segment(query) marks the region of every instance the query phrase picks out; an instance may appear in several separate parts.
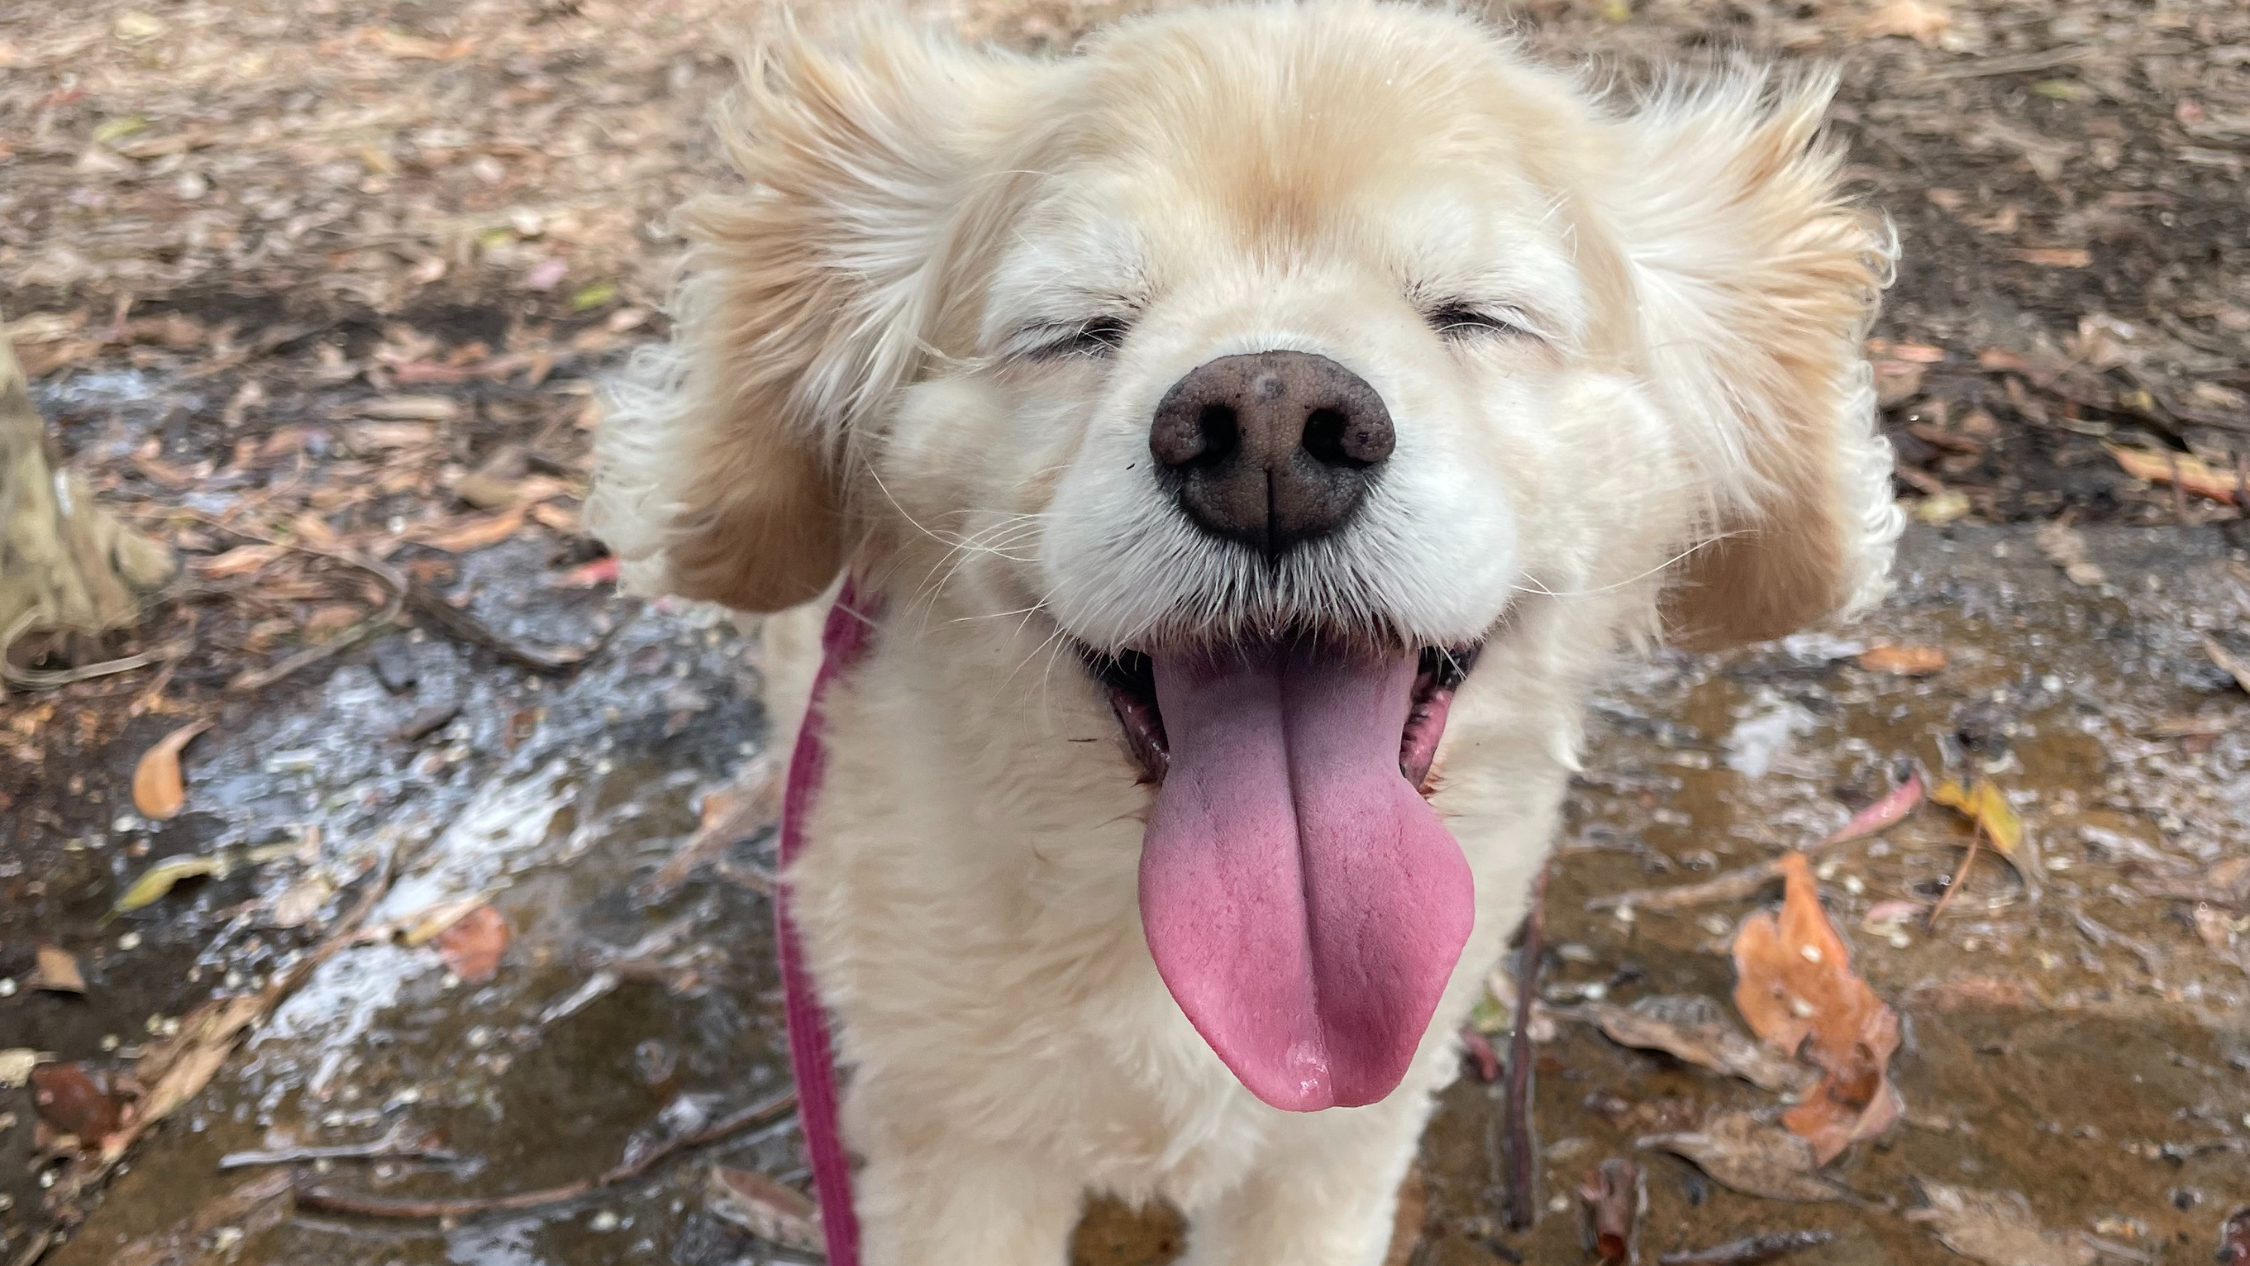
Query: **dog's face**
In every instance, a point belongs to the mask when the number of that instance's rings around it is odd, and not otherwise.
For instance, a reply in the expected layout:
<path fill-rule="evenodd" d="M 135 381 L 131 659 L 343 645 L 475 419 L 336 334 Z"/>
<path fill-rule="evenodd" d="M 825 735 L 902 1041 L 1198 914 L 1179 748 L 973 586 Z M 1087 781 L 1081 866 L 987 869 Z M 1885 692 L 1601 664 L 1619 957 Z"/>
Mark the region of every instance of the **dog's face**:
<path fill-rule="evenodd" d="M 1183 1008 L 1253 1091 L 1287 1107 L 1369 1102 L 1397 1083 L 1471 917 L 1459 851 L 1419 799 L 1460 674 L 1521 604 L 1589 602 L 1604 614 L 1580 633 L 1607 640 L 1658 625 L 1704 644 L 1774 635 L 1875 591 L 1897 523 L 1857 342 L 1881 279 L 1885 243 L 1833 197 L 1834 159 L 1811 144 L 1824 92 L 1740 75 L 1613 114 L 1460 17 L 1344 1 L 1174 13 L 1106 32 L 1074 60 L 1036 64 L 872 27 L 840 54 L 786 41 L 751 68 L 732 148 L 752 191 L 702 203 L 680 376 L 609 424 L 594 512 L 613 544 L 672 589 L 759 610 L 813 598 L 847 562 L 904 595 L 1074 647 L 1115 708 L 1142 778 L 1160 785 L 1142 865 L 1142 906 L 1152 951 Z"/>

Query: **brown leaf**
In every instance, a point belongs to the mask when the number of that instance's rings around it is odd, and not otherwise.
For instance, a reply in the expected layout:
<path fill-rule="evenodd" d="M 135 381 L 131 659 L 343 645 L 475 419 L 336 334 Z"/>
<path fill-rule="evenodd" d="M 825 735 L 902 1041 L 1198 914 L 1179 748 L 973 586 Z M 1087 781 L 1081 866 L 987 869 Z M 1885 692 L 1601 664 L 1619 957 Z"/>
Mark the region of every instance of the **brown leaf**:
<path fill-rule="evenodd" d="M 2037 266 L 2063 268 L 2084 268 L 2091 264 L 2091 254 L 2086 248 L 2018 248 L 2003 252 L 2007 257 L 2016 261 Z"/>
<path fill-rule="evenodd" d="M 256 994 L 206 1002 L 184 1018 L 179 1032 L 151 1049 L 135 1065 L 134 1078 L 146 1089 L 126 1130 L 119 1133 L 103 1149 L 105 1156 L 119 1156 L 135 1137 L 199 1094 L 223 1065 L 243 1033 L 264 1015 L 264 1002 Z"/>
<path fill-rule="evenodd" d="M 1630 1048 L 1660 1050 L 1686 1062 L 1744 1079 L 1768 1091 L 1779 1092 L 1803 1089 L 1815 1078 L 1812 1071 L 1751 1041 L 1717 1016 L 1696 1016 L 1691 1008 L 1705 999 L 1660 997 L 1642 998 L 1629 1007 L 1603 1003 L 1586 1004 L 1582 1009 L 1610 1039 Z"/>
<path fill-rule="evenodd" d="M 445 529 L 415 534 L 409 538 L 419 543 L 450 553 L 466 553 L 502 542 L 517 534 L 524 527 L 525 511 L 523 507 L 515 507 L 497 514 L 465 520 Z"/>
<path fill-rule="evenodd" d="M 2235 504 L 2239 486 L 2233 472 L 2211 466 L 2190 454 L 2161 453 L 2112 445 L 2105 446 L 2119 466 L 2132 477 L 2152 483 L 2177 483 L 2182 490 L 2224 504 Z"/>
<path fill-rule="evenodd" d="M 81 994 L 86 993 L 86 984 L 76 960 L 70 953 L 52 944 L 41 942 L 36 945 L 36 966 L 28 981 L 32 988 L 49 992 Z"/>
<path fill-rule="evenodd" d="M 1638 1261 L 1638 1231 L 1647 1207 L 1646 1177 L 1640 1167 L 1632 1161 L 1614 1158 L 1603 1161 L 1598 1168 L 1587 1173 L 1577 1193 L 1581 1206 L 1582 1239 L 1603 1266 L 1630 1266 Z"/>
<path fill-rule="evenodd" d="M 139 812 L 150 819 L 165 820 L 176 816 L 184 806 L 184 789 L 179 759 L 182 748 L 195 737 L 211 727 L 211 721 L 197 721 L 174 730 L 146 751 L 137 764 L 132 783 L 133 800 Z"/>
<path fill-rule="evenodd" d="M 722 1166 L 713 1166 L 706 1195 L 711 1214 L 779 1247 L 817 1253 L 824 1250 L 817 1206 L 811 1198 L 763 1174 Z"/>
<path fill-rule="evenodd" d="M 196 570 L 208 577 L 223 578 L 258 572 L 287 553 L 286 547 L 275 545 L 244 545 L 207 559 L 197 560 L 194 564 Z"/>
<path fill-rule="evenodd" d="M 1732 948 L 1738 976 L 1734 1002 L 1752 1029 L 1775 1050 L 1792 1055 L 1800 1052 L 1826 1074 L 1819 1086 L 1784 1117 L 1786 1125 L 1813 1142 L 1818 1162 L 1824 1165 L 1852 1141 L 1879 1133 L 1900 1114 L 1898 1096 L 1886 1079 L 1887 1062 L 1899 1043 L 1898 1016 L 1852 971 L 1848 951 L 1820 905 L 1810 867 L 1801 852 L 1784 856 L 1785 899 L 1780 913 L 1762 912 L 1745 920 Z"/>
<path fill-rule="evenodd" d="M 34 1093 L 34 1102 L 40 1120 L 57 1133 L 74 1136 L 88 1149 L 98 1146 L 102 1139 L 118 1130 L 122 1119 L 122 1106 L 104 1082 L 76 1064 L 42 1063 L 31 1069 L 30 1080 Z"/>
<path fill-rule="evenodd" d="M 1949 1250 L 1993 1266 L 2092 1266 L 2099 1254 L 2080 1236 L 2045 1230 L 2020 1193 L 1984 1191 L 1916 1180 L 1928 1207 L 1906 1211 L 1906 1219 L 1928 1225 Z"/>
<path fill-rule="evenodd" d="M 124 1245 L 107 1258 L 107 1266 L 190 1266 L 221 1257 L 216 1252 L 206 1256 L 207 1241 L 223 1228 L 233 1228 L 247 1239 L 273 1227 L 289 1216 L 294 1175 L 284 1168 L 254 1179 L 207 1203 L 190 1216 L 170 1226 Z"/>
<path fill-rule="evenodd" d="M 1644 1136 L 1636 1140 L 1635 1147 L 1665 1150 L 1690 1160 L 1714 1180 L 1737 1192 L 1774 1199 L 1809 1202 L 1841 1199 L 1842 1191 L 1814 1173 L 1817 1163 L 1811 1145 L 1796 1133 L 1762 1123 L 1748 1113 L 1732 1112 L 1711 1120 L 1699 1131 Z"/>
<path fill-rule="evenodd" d="M 449 397 L 425 395 L 392 397 L 364 402 L 354 410 L 359 416 L 386 421 L 446 422 L 459 418 L 461 406 Z"/>
<path fill-rule="evenodd" d="M 2242 690 L 2250 693 L 2250 661 L 2233 654 L 2215 639 L 2207 635 L 2202 638 L 2202 646 L 2206 655 L 2212 663 L 2227 672 Z"/>
<path fill-rule="evenodd" d="M 491 979 L 496 973 L 510 935 L 505 918 L 490 904 L 481 904 L 466 912 L 435 939 L 437 948 L 450 970 L 464 982 L 477 983 Z"/>
<path fill-rule="evenodd" d="M 1862 652 L 1855 660 L 1864 671 L 1897 676 L 1926 676 L 1941 672 L 1947 665 L 1947 654 L 1942 648 L 1913 646 L 1879 645 Z"/>

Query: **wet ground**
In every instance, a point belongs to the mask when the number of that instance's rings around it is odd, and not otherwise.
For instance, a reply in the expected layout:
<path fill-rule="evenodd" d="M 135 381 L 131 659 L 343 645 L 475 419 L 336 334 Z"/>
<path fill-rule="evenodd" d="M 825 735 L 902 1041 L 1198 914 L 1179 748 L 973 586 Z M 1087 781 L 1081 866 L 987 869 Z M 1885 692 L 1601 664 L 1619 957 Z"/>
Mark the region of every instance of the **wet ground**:
<path fill-rule="evenodd" d="M 1923 1263 L 1945 1252 L 1901 1211 L 1917 1206 L 1916 1180 L 2021 1192 L 2048 1228 L 2093 1233 L 2122 1261 L 2209 1261 L 2220 1219 L 2250 1198 L 2250 884 L 2234 873 L 2250 832 L 2250 699 L 2205 657 L 2207 632 L 2244 651 L 2250 572 L 2223 529 L 2093 528 L 2084 543 L 2106 580 L 2075 585 L 2021 528 L 1957 526 L 1910 536 L 1896 598 L 1866 621 L 1718 660 L 1670 654 L 1621 674 L 1595 705 L 1594 742 L 1552 878 L 1536 1100 L 1542 1221 L 1525 1235 L 1498 1221 L 1498 1088 L 1469 1075 L 1450 1092 L 1424 1147 L 1419 1266 L 1585 1261 L 1573 1205 L 1584 1172 L 1610 1157 L 1636 1157 L 1647 1171 L 1646 1257 L 1772 1229 L 1829 1229 L 1837 1238 L 1792 1260 L 1818 1264 Z M 699 798 L 724 789 L 758 753 L 755 651 L 730 625 L 525 583 L 538 567 L 517 541 L 466 558 L 461 586 L 495 625 L 557 643 L 608 642 L 573 676 L 544 680 L 444 638 L 405 634 L 356 653 L 285 707 L 238 705 L 188 751 L 188 812 L 158 827 L 122 807 L 139 734 L 81 777 L 68 843 L 6 863 L 0 1040 L 111 1073 L 205 996 L 250 991 L 323 934 L 391 858 L 401 871 L 367 925 L 383 931 L 323 964 L 203 1093 L 142 1145 L 81 1229 L 46 1258 L 63 1266 L 123 1261 L 553 1266 L 629 1262 L 708 1266 L 795 1258 L 751 1236 L 707 1185 L 714 1163 L 804 1183 L 788 1120 L 655 1165 L 645 1176 L 529 1212 L 408 1221 L 308 1212 L 199 1226 L 193 1217 L 265 1170 L 219 1168 L 229 1153 L 408 1142 L 453 1158 L 333 1159 L 293 1167 L 314 1185 L 394 1199 L 500 1195 L 583 1179 L 787 1088 L 763 886 L 766 838 L 705 850 L 675 886 L 659 872 L 697 832 Z M 1829 1167 L 1848 1198 L 1810 1205 L 1745 1196 L 1634 1140 L 1780 1100 L 1744 1082 L 1611 1041 L 1577 1017 L 1587 1003 L 1695 995 L 1732 1016 L 1729 946 L 1737 922 L 1778 892 L 1672 912 L 1588 907 L 1625 891 L 1692 882 L 1820 840 L 1911 761 L 1933 776 L 1988 774 L 2030 826 L 2023 873 L 1987 858 L 1932 933 L 1923 918 L 1970 838 L 1963 819 L 1930 805 L 1883 834 L 1816 853 L 1823 895 L 1868 981 L 1906 1020 L 1893 1068 L 1906 1116 Z M 0 1091 L 0 1223 L 15 1254 L 42 1193 L 31 1091 Z M 498 910 L 509 932 L 496 976 L 464 984 L 434 944 L 406 945 L 427 912 L 481 901 Z M 103 916 L 128 881 L 160 857 L 232 851 L 247 860 L 111 922 Z M 1178 1229 L 1106 1210 L 1080 1238 L 1083 1263 L 1164 1261 Z M 35 934 L 76 954 L 89 989 L 83 998 L 24 989 Z M 1944 650 L 1945 669 L 1921 678 L 1867 672 L 1853 657 L 1883 641 Z M 186 1219 L 192 1231 L 180 1256 L 133 1256 Z M 394 736 L 454 707 L 458 714 L 415 739 Z"/>

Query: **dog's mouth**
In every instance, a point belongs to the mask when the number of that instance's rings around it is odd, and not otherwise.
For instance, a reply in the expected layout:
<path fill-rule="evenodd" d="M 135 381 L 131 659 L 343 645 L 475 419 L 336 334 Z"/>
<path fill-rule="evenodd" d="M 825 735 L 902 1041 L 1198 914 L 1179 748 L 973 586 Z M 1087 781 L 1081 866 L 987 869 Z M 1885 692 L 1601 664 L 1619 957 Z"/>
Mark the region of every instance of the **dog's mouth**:
<path fill-rule="evenodd" d="M 1129 650 L 1113 656 L 1082 649 L 1088 669 L 1103 690 L 1118 721 L 1130 755 L 1148 784 L 1163 784 L 1169 768 L 1171 754 L 1154 680 L 1154 661 L 1145 653 Z M 1408 715 L 1399 743 L 1400 774 L 1426 797 L 1432 790 L 1430 777 L 1452 700 L 1475 662 L 1482 644 L 1473 643 L 1451 648 L 1428 646 L 1419 649 Z"/>
<path fill-rule="evenodd" d="M 1247 1088 L 1275 1107 L 1300 1111 L 1374 1103 L 1395 1089 L 1413 1058 L 1473 922 L 1473 891 L 1466 860 L 1423 794 L 1451 704 L 1474 650 L 1375 651 L 1308 635 L 1209 649 L 1091 660 L 1137 761 L 1157 788 L 1139 868 L 1141 917 L 1157 969 L 1187 1017 Z"/>

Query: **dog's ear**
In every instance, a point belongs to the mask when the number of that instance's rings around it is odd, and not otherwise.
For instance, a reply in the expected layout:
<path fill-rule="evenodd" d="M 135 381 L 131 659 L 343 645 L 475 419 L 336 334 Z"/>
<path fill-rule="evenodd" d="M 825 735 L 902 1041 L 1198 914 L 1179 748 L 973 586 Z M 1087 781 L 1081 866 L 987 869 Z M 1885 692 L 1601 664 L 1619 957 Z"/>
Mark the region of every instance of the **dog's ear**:
<path fill-rule="evenodd" d="M 721 139 L 744 187 L 692 201 L 680 217 L 690 243 L 671 344 L 645 350 L 615 388 L 599 437 L 588 521 L 622 559 L 634 585 L 758 612 L 776 610 L 819 595 L 855 547 L 848 474 L 863 462 L 864 428 L 916 374 L 946 301 L 944 279 L 973 190 L 982 115 L 1029 64 L 970 50 L 894 20 L 866 19 L 820 39 L 788 26 L 744 57 L 740 89 L 720 113 Z"/>
<path fill-rule="evenodd" d="M 1632 274 L 1643 372 L 1677 425 L 1711 497 L 1703 523 L 1667 586 L 1663 615 L 1672 638 L 1702 648 L 1773 638 L 1840 609 L 1871 603 L 1881 595 L 1902 519 L 1891 492 L 1892 453 L 1875 428 L 1875 396 L 1862 345 L 1896 250 L 1883 221 L 1846 203 L 1838 193 L 1840 154 L 1818 132 L 1834 79 L 1817 75 L 1779 81 L 1756 71 L 1735 71 L 1705 83 L 1659 90 L 1626 120 L 1616 210 Z"/>

